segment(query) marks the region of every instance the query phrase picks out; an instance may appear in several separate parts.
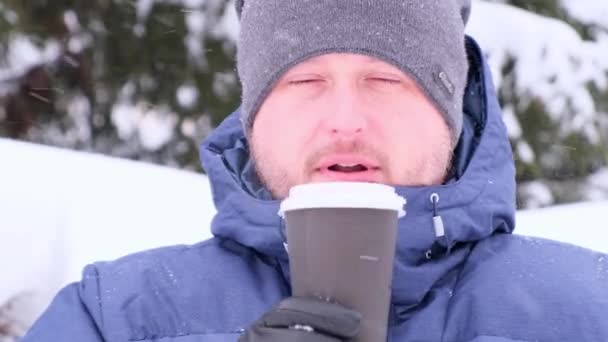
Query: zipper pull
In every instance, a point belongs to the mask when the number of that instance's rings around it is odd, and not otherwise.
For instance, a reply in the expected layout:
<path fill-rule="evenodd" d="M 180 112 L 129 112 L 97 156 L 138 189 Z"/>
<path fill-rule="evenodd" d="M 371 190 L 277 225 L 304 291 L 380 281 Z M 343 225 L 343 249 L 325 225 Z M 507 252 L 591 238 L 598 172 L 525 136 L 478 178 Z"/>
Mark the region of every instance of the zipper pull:
<path fill-rule="evenodd" d="M 438 203 L 440 199 L 439 195 L 436 192 L 430 195 L 430 200 L 433 205 L 433 226 L 435 234 L 436 239 L 432 246 L 425 254 L 426 259 L 430 260 L 442 254 L 445 255 L 449 254 L 450 249 L 446 234 L 445 229 L 444 223 L 442 217 L 438 213 Z"/>

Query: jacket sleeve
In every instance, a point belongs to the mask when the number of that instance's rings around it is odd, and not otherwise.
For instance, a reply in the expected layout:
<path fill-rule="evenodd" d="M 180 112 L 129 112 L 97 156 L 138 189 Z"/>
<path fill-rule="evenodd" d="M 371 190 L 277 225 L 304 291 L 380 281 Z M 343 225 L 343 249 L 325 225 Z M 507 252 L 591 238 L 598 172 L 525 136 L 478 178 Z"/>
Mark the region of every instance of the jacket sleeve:
<path fill-rule="evenodd" d="M 89 342 L 104 342 L 101 331 L 101 318 L 96 271 L 94 267 L 89 266 L 85 269 L 83 281 L 68 285 L 59 292 L 46 310 L 30 329 L 20 342 L 66 342 L 70 341 Z"/>

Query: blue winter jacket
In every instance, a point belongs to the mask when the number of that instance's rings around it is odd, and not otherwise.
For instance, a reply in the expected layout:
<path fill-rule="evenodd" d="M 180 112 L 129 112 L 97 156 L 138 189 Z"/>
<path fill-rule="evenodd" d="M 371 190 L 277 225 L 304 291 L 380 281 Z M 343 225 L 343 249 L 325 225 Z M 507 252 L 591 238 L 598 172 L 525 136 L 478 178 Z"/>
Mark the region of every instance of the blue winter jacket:
<path fill-rule="evenodd" d="M 408 199 L 406 216 L 400 220 L 392 290 L 389 329 L 389 341 L 505 342 L 510 341 L 608 341 L 608 259 L 598 253 L 562 243 L 513 235 L 515 206 L 514 162 L 489 70 L 477 45 L 469 38 L 467 46 L 471 67 L 465 98 L 465 126 L 454 167 L 453 181 L 444 185 L 428 187 L 398 187 L 397 192 Z M 64 288 L 21 342 L 101 342 L 147 341 L 168 342 L 235 342 L 240 334 L 265 312 L 290 294 L 289 267 L 281 232 L 282 222 L 277 214 L 279 202 L 272 200 L 253 175 L 247 146 L 237 112 L 225 120 L 202 146 L 202 160 L 211 180 L 217 214 L 212 223 L 213 239 L 190 246 L 177 246 L 141 252 L 112 262 L 96 263 L 85 268 L 82 280 Z M 432 223 L 433 207 L 429 197 L 434 193 L 439 195 L 437 214 L 443 218 L 447 239 L 437 240 Z"/>

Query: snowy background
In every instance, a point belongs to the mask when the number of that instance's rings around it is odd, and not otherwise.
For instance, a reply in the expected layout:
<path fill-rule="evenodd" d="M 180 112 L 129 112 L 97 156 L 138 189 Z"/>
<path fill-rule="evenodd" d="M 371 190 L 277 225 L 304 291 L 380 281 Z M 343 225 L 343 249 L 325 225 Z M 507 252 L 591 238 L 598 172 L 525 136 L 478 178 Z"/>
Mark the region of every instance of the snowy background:
<path fill-rule="evenodd" d="M 28 327 L 60 286 L 77 279 L 83 266 L 91 261 L 112 259 L 139 250 L 171 244 L 196 242 L 211 236 L 207 228 L 214 213 L 208 183 L 199 165 L 197 145 L 238 103 L 239 86 L 234 70 L 234 44 L 239 26 L 230 0 L 118 0 L 74 3 L 7 0 L 0 2 L 0 138 L 1 171 L 0 188 L 0 342 L 11 341 Z M 466 31 L 477 39 L 489 58 L 515 155 L 519 188 L 517 230 L 519 234 L 547 237 L 608 253 L 608 229 L 605 224 L 608 203 L 608 0 L 474 1 L 473 13 Z"/>

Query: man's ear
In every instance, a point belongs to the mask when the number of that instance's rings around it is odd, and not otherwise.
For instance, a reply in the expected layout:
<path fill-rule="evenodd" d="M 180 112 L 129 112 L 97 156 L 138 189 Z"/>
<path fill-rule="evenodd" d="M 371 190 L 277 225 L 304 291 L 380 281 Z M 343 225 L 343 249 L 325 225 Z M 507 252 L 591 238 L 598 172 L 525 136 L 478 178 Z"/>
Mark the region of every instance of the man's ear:
<path fill-rule="evenodd" d="M 235 2 L 235 6 L 237 13 L 237 14 L 239 18 L 240 19 L 243 6 L 244 6 L 244 1 L 246 0 L 236 0 Z"/>
<path fill-rule="evenodd" d="M 457 4 L 460 11 L 460 14 L 464 24 L 466 26 L 467 23 L 470 17 L 472 3 L 471 5 L 471 0 L 457 0 Z M 243 0 L 244 1 L 239 1 L 241 2 L 245 1 Z"/>

